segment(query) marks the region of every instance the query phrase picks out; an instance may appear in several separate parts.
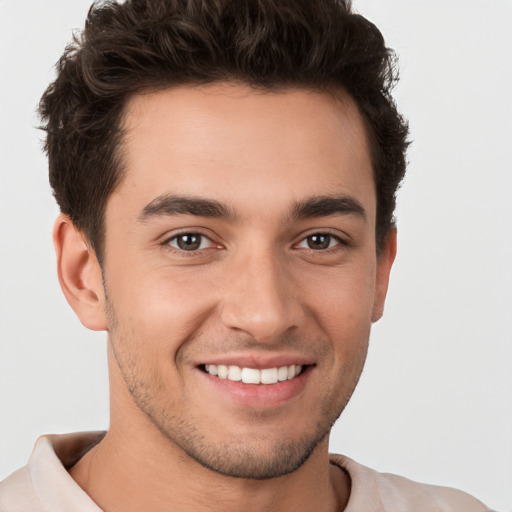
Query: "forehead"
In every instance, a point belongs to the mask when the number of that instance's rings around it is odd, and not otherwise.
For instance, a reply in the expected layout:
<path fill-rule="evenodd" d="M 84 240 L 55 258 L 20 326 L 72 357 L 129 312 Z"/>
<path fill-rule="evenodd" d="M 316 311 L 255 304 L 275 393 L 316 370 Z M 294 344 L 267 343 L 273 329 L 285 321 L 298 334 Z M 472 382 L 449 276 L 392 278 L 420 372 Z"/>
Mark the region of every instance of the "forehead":
<path fill-rule="evenodd" d="M 353 100 L 344 93 L 331 94 L 301 90 L 260 91 L 247 86 L 217 84 L 208 86 L 182 87 L 136 95 L 128 102 L 123 120 L 124 138 L 122 150 L 125 164 L 124 179 L 115 195 L 129 190 L 140 199 L 142 206 L 163 193 L 208 196 L 243 207 L 248 201 L 267 200 L 271 196 L 275 205 L 288 199 L 297 201 L 308 195 L 348 193 L 353 195 L 373 193 L 373 176 L 368 142 L 363 120 Z"/>

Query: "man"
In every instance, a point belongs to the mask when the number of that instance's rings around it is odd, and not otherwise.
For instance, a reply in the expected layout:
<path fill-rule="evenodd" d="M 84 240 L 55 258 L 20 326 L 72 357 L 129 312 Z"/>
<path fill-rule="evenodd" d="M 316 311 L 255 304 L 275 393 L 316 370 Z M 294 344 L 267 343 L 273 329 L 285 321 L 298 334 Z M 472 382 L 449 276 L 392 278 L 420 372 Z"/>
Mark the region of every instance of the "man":
<path fill-rule="evenodd" d="M 328 456 L 329 431 L 353 392 L 364 363 L 371 324 L 382 316 L 389 275 L 396 251 L 396 231 L 392 219 L 396 190 L 404 174 L 407 127 L 391 101 L 392 60 L 377 29 L 340 2 L 168 2 L 147 0 L 98 5 L 91 11 L 83 38 L 61 58 L 58 77 L 42 98 L 41 113 L 46 126 L 51 183 L 62 212 L 55 225 L 54 235 L 60 284 L 67 299 L 86 328 L 108 331 L 111 390 L 111 423 L 108 433 L 41 438 L 28 465 L 0 485 L 0 510 L 250 510 L 356 511 L 375 510 L 486 510 L 484 505 L 460 491 L 416 484 L 395 476 L 381 475 L 342 456 Z"/>

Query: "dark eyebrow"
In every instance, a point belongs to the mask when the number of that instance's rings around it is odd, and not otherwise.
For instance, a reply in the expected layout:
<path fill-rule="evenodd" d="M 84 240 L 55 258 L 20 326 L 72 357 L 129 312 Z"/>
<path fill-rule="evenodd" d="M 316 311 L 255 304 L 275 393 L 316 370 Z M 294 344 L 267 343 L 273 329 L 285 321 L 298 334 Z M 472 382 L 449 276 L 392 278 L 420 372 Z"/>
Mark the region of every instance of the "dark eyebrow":
<path fill-rule="evenodd" d="M 360 217 L 366 221 L 367 217 L 366 211 L 358 200 L 349 196 L 314 196 L 298 202 L 293 208 L 290 217 L 292 219 L 297 219 L 311 217 L 319 217 L 339 214 L 346 215 L 355 215 Z"/>
<path fill-rule="evenodd" d="M 223 218 L 233 220 L 236 218 L 235 213 L 227 206 L 217 201 L 213 200 L 188 196 L 164 195 L 157 197 L 145 206 L 138 218 L 139 222 L 144 222 L 153 217 L 162 216 L 170 216 L 182 214 L 216 218 Z"/>

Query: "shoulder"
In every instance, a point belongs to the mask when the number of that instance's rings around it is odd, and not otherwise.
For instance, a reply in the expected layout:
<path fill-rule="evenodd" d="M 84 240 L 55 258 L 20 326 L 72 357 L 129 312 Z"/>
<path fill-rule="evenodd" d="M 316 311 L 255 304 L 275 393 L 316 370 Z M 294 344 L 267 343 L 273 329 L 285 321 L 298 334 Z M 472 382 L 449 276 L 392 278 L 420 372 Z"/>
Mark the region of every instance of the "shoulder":
<path fill-rule="evenodd" d="M 419 483 L 397 475 L 378 472 L 362 465 L 345 456 L 339 455 L 331 455 L 331 462 L 345 470 L 350 476 L 352 483 L 351 494 L 346 512 L 454 512 L 485 512 L 489 510 L 483 503 L 465 492 L 453 488 Z"/>
<path fill-rule="evenodd" d="M 89 449 L 100 441 L 106 433 L 103 432 L 43 436 L 38 439 L 27 465 L 12 474 L 0 484 L 0 512 L 52 512 L 61 511 L 102 512 L 71 477 L 66 468 L 70 467 Z"/>
<path fill-rule="evenodd" d="M 31 480 L 29 467 L 25 466 L 12 474 L 0 483 L 0 512 L 25 512 L 29 511 L 34 512 L 45 511 L 40 502 L 34 490 Z"/>

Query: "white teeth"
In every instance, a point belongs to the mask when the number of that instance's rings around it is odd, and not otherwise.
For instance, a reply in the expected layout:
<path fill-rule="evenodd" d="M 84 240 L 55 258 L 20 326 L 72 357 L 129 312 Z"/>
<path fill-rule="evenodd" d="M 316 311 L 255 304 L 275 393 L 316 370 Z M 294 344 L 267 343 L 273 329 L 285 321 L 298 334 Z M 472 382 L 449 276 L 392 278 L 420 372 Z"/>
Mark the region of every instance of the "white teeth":
<path fill-rule="evenodd" d="M 241 372 L 242 382 L 246 384 L 260 384 L 261 380 L 261 374 L 260 370 L 251 368 L 243 368 Z"/>
<path fill-rule="evenodd" d="M 226 379 L 228 375 L 228 367 L 224 365 L 218 365 L 218 377 L 222 379 Z"/>
<path fill-rule="evenodd" d="M 232 381 L 238 381 L 242 380 L 242 376 L 241 373 L 242 371 L 240 367 L 236 366 L 229 366 L 228 371 L 228 379 Z"/>
<path fill-rule="evenodd" d="M 261 383 L 264 384 L 274 384 L 278 382 L 278 375 L 277 368 L 268 368 L 270 369 L 265 369 L 261 370 Z"/>
<path fill-rule="evenodd" d="M 217 374 L 218 376 L 218 366 L 213 364 L 209 365 L 206 365 L 206 371 L 212 375 L 216 376 Z"/>
<path fill-rule="evenodd" d="M 302 365 L 294 365 L 262 369 L 244 368 L 234 365 L 223 365 L 207 364 L 205 367 L 206 372 L 214 376 L 217 376 L 222 379 L 227 379 L 233 381 L 241 381 L 245 384 L 263 384 L 268 385 L 292 379 L 302 372 Z"/>
<path fill-rule="evenodd" d="M 278 378 L 279 381 L 284 381 L 288 380 L 288 367 L 284 366 L 282 367 L 281 367 L 277 370 Z"/>

